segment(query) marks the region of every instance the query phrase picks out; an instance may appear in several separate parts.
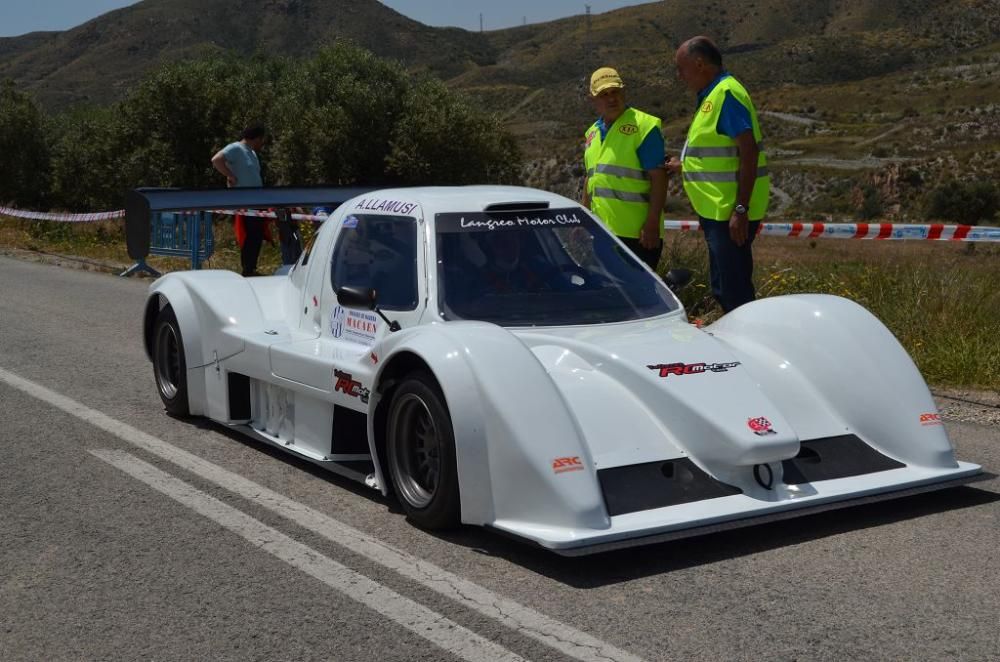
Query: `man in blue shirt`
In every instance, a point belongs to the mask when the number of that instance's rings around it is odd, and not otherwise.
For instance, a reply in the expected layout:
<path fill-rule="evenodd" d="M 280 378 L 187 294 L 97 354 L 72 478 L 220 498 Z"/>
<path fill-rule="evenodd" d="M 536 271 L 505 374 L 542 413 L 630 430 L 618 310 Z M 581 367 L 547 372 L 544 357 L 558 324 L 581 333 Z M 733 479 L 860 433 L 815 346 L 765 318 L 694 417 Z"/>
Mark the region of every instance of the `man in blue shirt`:
<path fill-rule="evenodd" d="M 257 153 L 262 147 L 267 137 L 266 127 L 259 125 L 250 125 L 243 130 L 240 141 L 231 143 L 216 153 L 211 160 L 213 167 L 226 178 L 228 187 L 262 187 L 260 162 Z M 256 267 L 264 235 L 264 219 L 257 217 L 244 217 L 243 222 L 245 233 L 245 238 L 241 248 L 242 271 L 244 276 L 257 276 Z"/>
<path fill-rule="evenodd" d="M 596 213 L 610 230 L 638 257 L 655 271 L 661 255 L 662 212 L 667 190 L 667 177 L 664 168 L 664 145 L 660 119 L 627 105 L 624 92 L 624 83 L 617 71 L 609 67 L 602 67 L 591 75 L 590 99 L 598 115 L 596 122 L 585 132 L 584 164 L 586 172 L 583 189 L 583 205 Z"/>
<path fill-rule="evenodd" d="M 666 167 L 674 174 L 683 174 L 685 189 L 698 215 L 708 248 L 712 291 L 725 313 L 756 298 L 752 280 L 753 263 L 751 247 L 761 219 L 766 212 L 769 181 L 759 128 L 749 93 L 723 68 L 721 52 L 708 37 L 699 36 L 684 42 L 676 52 L 677 75 L 697 97 L 697 110 L 681 159 L 671 158 Z M 685 157 L 695 162 L 690 168 L 684 163 Z"/>

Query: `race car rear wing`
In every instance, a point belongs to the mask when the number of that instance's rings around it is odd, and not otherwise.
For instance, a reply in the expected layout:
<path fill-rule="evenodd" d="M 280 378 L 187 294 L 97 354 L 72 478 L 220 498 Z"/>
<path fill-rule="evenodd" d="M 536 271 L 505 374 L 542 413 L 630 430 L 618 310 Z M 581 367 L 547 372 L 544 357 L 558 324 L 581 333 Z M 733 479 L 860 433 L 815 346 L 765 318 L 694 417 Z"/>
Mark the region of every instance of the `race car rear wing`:
<path fill-rule="evenodd" d="M 126 194 L 125 215 L 126 242 L 129 257 L 141 261 L 150 253 L 151 213 L 165 211 L 176 212 L 221 209 L 268 209 L 298 207 L 327 207 L 333 209 L 349 199 L 377 189 L 373 187 L 243 187 L 219 189 L 141 188 L 130 191 Z"/>

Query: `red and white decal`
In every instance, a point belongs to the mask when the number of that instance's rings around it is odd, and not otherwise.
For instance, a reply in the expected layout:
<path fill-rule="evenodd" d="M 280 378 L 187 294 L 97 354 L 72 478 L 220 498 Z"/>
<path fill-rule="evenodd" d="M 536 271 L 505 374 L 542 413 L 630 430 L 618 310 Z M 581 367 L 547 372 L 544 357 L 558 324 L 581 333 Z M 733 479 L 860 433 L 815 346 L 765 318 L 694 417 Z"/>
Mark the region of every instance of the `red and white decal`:
<path fill-rule="evenodd" d="M 695 374 L 703 374 L 707 372 L 726 372 L 730 369 L 739 366 L 741 362 L 713 363 L 709 364 L 704 362 L 687 364 L 680 362 L 664 364 L 647 365 L 647 368 L 658 372 L 660 378 L 665 378 L 671 375 L 679 376 Z"/>
<path fill-rule="evenodd" d="M 581 471 L 584 469 L 584 465 L 578 456 L 571 457 L 555 458 L 552 463 L 552 468 L 555 474 L 564 473 L 574 471 Z"/>
<path fill-rule="evenodd" d="M 776 431 L 773 430 L 771 422 L 765 417 L 748 418 L 747 424 L 751 431 L 758 436 L 764 436 L 776 434 Z"/>
<path fill-rule="evenodd" d="M 370 394 L 369 389 L 364 387 L 360 382 L 354 379 L 352 374 L 338 369 L 334 369 L 335 386 L 334 391 L 343 393 L 354 398 L 358 398 L 364 403 L 368 403 Z"/>
<path fill-rule="evenodd" d="M 920 426 L 929 426 L 942 425 L 942 423 L 940 415 L 936 413 L 924 413 L 920 415 Z"/>

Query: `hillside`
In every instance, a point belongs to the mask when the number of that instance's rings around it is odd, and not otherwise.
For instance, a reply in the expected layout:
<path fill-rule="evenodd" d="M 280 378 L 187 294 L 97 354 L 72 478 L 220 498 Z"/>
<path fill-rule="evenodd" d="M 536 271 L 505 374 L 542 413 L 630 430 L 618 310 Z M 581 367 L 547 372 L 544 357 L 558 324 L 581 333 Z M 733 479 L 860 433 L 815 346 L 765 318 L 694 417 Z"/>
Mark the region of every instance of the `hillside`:
<path fill-rule="evenodd" d="M 382 56 L 404 60 L 418 70 L 429 69 L 446 79 L 470 67 L 492 62 L 493 51 L 479 36 L 463 30 L 431 28 L 413 21 L 374 0 L 148 0 L 108 13 L 65 32 L 37 33 L 0 40 L 0 78 L 12 78 L 51 110 L 78 102 L 103 103 L 120 98 L 131 84 L 159 63 L 192 56 L 211 49 L 232 50 L 249 56 L 256 51 L 293 56 L 314 52 L 319 45 L 344 37 Z"/>
<path fill-rule="evenodd" d="M 579 17 L 483 33 L 423 26 L 372 0 L 145 0 L 64 32 L 31 34 L 0 41 L 0 77 L 10 77 L 52 111 L 78 102 L 109 103 L 123 96 L 131 84 L 160 63 L 215 49 L 299 56 L 333 39 L 348 38 L 379 55 L 402 60 L 412 71 L 436 74 L 504 118 L 529 158 L 527 182 L 575 195 L 579 180 L 579 136 L 593 118 L 584 90 L 588 72 L 601 65 L 616 66 L 625 78 L 630 102 L 663 118 L 669 149 L 679 149 L 691 108 L 692 96 L 676 81 L 672 59 L 677 44 L 696 33 L 712 35 L 724 50 L 727 68 L 747 84 L 760 110 L 778 187 L 776 204 L 787 212 L 856 213 L 865 197 L 877 196 L 879 213 L 907 215 L 923 189 L 946 174 L 965 172 L 1000 178 L 1000 0 L 734 0 L 711 12 L 694 11 L 690 2 L 664 0 L 585 18 Z"/>

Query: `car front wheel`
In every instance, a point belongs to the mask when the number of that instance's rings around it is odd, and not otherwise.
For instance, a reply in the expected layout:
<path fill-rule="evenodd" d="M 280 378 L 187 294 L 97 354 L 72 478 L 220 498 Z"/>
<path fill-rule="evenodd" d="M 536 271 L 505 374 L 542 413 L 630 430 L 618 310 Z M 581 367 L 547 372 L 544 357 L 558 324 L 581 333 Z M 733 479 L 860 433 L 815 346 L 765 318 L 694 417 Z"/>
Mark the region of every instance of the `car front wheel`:
<path fill-rule="evenodd" d="M 422 528 L 441 529 L 456 526 L 460 519 L 460 503 L 453 427 L 443 397 L 436 383 L 430 375 L 419 371 L 406 378 L 396 390 L 391 401 L 387 429 L 388 437 L 387 448 L 389 472 L 396 494 L 409 519 Z"/>
<path fill-rule="evenodd" d="M 168 413 L 177 416 L 189 416 L 189 409 L 186 376 L 186 364 L 181 333 L 173 308 L 168 305 L 161 310 L 158 316 L 154 331 L 153 360 L 154 372 L 159 394 Z"/>

